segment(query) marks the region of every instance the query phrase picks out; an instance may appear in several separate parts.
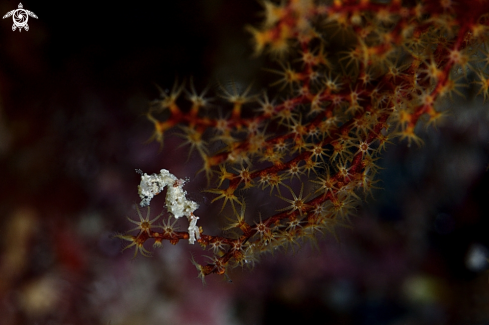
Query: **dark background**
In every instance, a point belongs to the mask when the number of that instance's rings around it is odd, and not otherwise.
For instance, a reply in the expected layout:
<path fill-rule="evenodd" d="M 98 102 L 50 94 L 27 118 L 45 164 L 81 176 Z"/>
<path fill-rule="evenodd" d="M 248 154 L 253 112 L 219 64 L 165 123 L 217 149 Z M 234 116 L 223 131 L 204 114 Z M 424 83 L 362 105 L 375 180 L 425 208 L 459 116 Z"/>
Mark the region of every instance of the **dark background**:
<path fill-rule="evenodd" d="M 150 260 L 139 256 L 131 261 L 132 252 L 120 254 L 122 243 L 110 236 L 131 228 L 125 217 L 137 215 L 133 206 L 137 201 L 138 167 L 149 174 L 165 167 L 181 177 L 190 177 L 189 194 L 200 202 L 204 225 L 213 223 L 205 220 L 205 209 L 217 210 L 208 203 L 212 196 L 201 194 L 206 182 L 194 173 L 201 167 L 198 159 L 187 160 L 187 151 L 178 148 L 176 137 L 168 136 L 160 153 L 158 143 L 145 143 L 153 131 L 144 116 L 150 102 L 159 96 L 158 88 L 171 89 L 176 81 L 193 80 L 198 90 L 208 87 L 212 97 L 225 83 L 252 84 L 256 93 L 274 80 L 262 69 L 274 64 L 263 57 L 253 58 L 250 38 L 244 26 L 255 25 L 261 20 L 259 2 L 242 1 L 173 1 L 121 3 L 77 2 L 23 2 L 24 8 L 33 12 L 40 18 L 29 18 L 29 31 L 11 31 L 12 18 L 0 21 L 0 306 L 1 324 L 256 324 L 314 322 L 328 324 L 488 324 L 489 286 L 484 260 L 488 253 L 488 144 L 489 140 L 487 103 L 472 99 L 470 88 L 466 98 L 443 103 L 453 114 L 438 130 L 419 128 L 426 144 L 420 149 L 393 142 L 382 161 L 379 189 L 352 220 L 352 229 L 338 229 L 338 243 L 330 233 L 318 241 L 317 249 L 307 243 L 299 250 L 266 255 L 252 270 L 232 270 L 233 284 L 211 275 L 203 287 L 190 261 L 190 251 L 201 262 L 203 251 L 182 242 L 175 247 L 165 243 Z M 2 1 L 0 7 L 2 15 L 18 7 L 18 2 Z M 477 267 L 467 261 L 472 258 L 479 262 Z"/>

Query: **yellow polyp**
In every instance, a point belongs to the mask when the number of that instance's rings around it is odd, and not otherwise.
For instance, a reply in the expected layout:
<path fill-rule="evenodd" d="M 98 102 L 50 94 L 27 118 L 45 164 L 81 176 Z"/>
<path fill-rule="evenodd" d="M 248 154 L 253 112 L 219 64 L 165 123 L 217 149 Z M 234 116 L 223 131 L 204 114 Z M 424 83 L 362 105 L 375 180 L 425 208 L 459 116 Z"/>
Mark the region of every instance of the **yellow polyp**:
<path fill-rule="evenodd" d="M 232 118 L 236 120 L 237 120 L 241 117 L 242 103 L 240 102 L 235 102 L 234 105 L 232 113 Z"/>
<path fill-rule="evenodd" d="M 407 134 L 414 134 L 414 131 L 415 125 L 411 123 L 408 123 L 406 127 L 405 132 Z"/>
<path fill-rule="evenodd" d="M 428 106 L 426 110 L 426 113 L 431 116 L 433 116 L 437 114 L 439 112 L 435 112 L 437 111 L 432 107 L 434 106 Z"/>
<path fill-rule="evenodd" d="M 248 26 L 247 29 L 252 35 L 254 40 L 255 46 L 255 55 L 261 54 L 266 45 L 269 44 L 272 38 L 271 36 L 271 32 L 269 30 L 261 31 L 253 27 Z"/>
<path fill-rule="evenodd" d="M 279 31 L 278 38 L 276 35 L 273 39 L 272 36 L 274 35 L 270 35 L 270 49 L 273 55 L 281 56 L 285 54 L 289 49 L 289 40 L 292 36 L 291 28 L 284 24 L 279 25 L 281 26 L 276 27 L 280 29 Z"/>
<path fill-rule="evenodd" d="M 409 113 L 405 111 L 401 111 L 400 114 L 399 119 L 400 123 L 409 123 L 411 120 L 411 114 L 409 114 Z"/>
<path fill-rule="evenodd" d="M 156 238 L 154 242 L 153 247 L 161 247 L 162 245 L 162 240 L 164 239 L 160 238 Z"/>
<path fill-rule="evenodd" d="M 236 187 L 231 186 L 226 189 L 214 189 L 206 190 L 206 192 L 214 193 L 219 195 L 210 202 L 213 203 L 218 200 L 223 199 L 224 201 L 222 206 L 221 211 L 222 212 L 228 201 L 230 202 L 232 207 L 235 214 L 237 214 L 236 209 L 234 203 L 235 202 L 240 205 L 242 205 L 242 204 L 239 200 L 234 194 Z M 239 224 L 233 224 L 233 226 L 227 229 L 231 229 L 239 226 Z M 240 220 L 240 218 L 237 219 Z"/>
<path fill-rule="evenodd" d="M 198 241 L 198 242 L 202 248 L 206 248 L 207 247 L 207 243 L 205 241 L 199 240 Z"/>
<path fill-rule="evenodd" d="M 274 4 L 270 2 L 264 2 L 265 12 L 265 19 L 264 26 L 268 27 L 274 25 L 283 16 L 284 10 L 283 8 Z"/>
<path fill-rule="evenodd" d="M 173 100 L 169 105 L 169 110 L 170 108 L 171 113 L 176 114 L 180 114 L 181 112 L 179 108 Z"/>
<path fill-rule="evenodd" d="M 190 112 L 189 112 L 191 117 L 195 117 L 197 116 L 199 111 L 201 107 L 201 105 L 197 103 L 194 103 L 191 108 Z"/>
<path fill-rule="evenodd" d="M 219 188 L 225 180 L 230 180 L 234 178 L 234 174 L 226 171 L 225 165 L 220 165 L 219 168 L 220 168 L 219 185 L 218 184 Z"/>
<path fill-rule="evenodd" d="M 471 28 L 472 33 L 472 37 L 476 39 L 481 38 L 487 40 L 488 36 L 487 35 L 488 27 L 482 24 L 474 24 Z"/>
<path fill-rule="evenodd" d="M 200 143 L 202 139 L 202 134 L 196 131 L 190 134 L 189 135 L 189 139 L 191 143 Z"/>
<path fill-rule="evenodd" d="M 215 166 L 219 165 L 222 161 L 223 160 L 222 157 L 218 156 L 211 156 L 206 158 L 206 165 L 210 168 L 214 166 Z"/>

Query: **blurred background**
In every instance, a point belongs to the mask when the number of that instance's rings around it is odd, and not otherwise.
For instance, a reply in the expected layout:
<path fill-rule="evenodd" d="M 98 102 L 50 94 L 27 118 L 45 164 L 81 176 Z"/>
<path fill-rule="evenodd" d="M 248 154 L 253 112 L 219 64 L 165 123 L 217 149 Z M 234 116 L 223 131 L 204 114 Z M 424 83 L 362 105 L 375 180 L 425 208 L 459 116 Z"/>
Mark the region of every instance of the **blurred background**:
<path fill-rule="evenodd" d="M 199 159 L 190 159 L 176 136 L 169 135 L 161 152 L 158 143 L 146 143 L 153 129 L 144 116 L 151 101 L 159 97 L 159 89 L 171 89 L 175 81 L 192 80 L 199 91 L 208 86 L 212 95 L 223 83 L 252 84 L 254 93 L 266 88 L 275 77 L 263 70 L 273 64 L 263 57 L 252 57 L 252 45 L 244 26 L 259 23 L 261 7 L 257 1 L 227 0 L 110 3 L 90 2 L 23 2 L 24 9 L 34 12 L 39 18 L 29 18 L 29 31 L 12 31 L 12 18 L 1 20 L 0 32 L 0 324 L 74 324 L 189 324 L 291 324 L 317 322 L 324 324 L 489 324 L 488 242 L 489 176 L 486 171 L 489 161 L 488 104 L 473 98 L 474 89 L 467 89 L 466 98 L 440 104 L 450 109 L 451 115 L 438 129 L 420 130 L 426 145 L 418 148 L 394 141 L 382 158 L 379 188 L 352 219 L 352 228 L 338 229 L 337 240 L 329 234 L 318 240 L 317 245 L 304 244 L 301 249 L 264 256 L 252 270 L 236 269 L 230 272 L 231 283 L 217 276 L 209 276 L 204 287 L 190 261 L 191 253 L 203 264 L 205 251 L 181 241 L 176 247 L 166 243 L 150 258 L 132 257 L 132 250 L 122 253 L 123 243 L 110 237 L 132 228 L 126 217 L 136 217 L 138 175 L 133 171 L 137 168 L 152 174 L 165 167 L 181 178 L 189 177 L 188 194 L 202 205 L 198 212 L 205 230 L 218 235 L 219 229 L 210 219 L 221 207 L 210 206 L 211 195 L 200 192 L 207 186 L 204 178 L 194 173 L 201 168 Z M 18 1 L 0 1 L 1 15 L 18 8 Z"/>

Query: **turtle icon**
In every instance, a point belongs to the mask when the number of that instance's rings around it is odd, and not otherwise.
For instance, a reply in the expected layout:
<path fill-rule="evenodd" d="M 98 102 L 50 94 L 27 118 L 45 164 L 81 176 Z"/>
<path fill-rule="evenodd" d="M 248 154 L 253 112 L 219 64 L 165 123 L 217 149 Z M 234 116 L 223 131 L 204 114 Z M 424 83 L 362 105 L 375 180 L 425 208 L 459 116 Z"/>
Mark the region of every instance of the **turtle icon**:
<path fill-rule="evenodd" d="M 28 21 L 28 17 L 30 16 L 37 19 L 38 17 L 32 12 L 28 10 L 23 9 L 23 5 L 19 2 L 18 9 L 10 11 L 6 14 L 3 17 L 3 19 L 13 16 L 13 21 L 12 30 L 14 31 L 18 28 L 20 33 L 22 29 L 23 27 L 27 32 L 29 29 L 29 27 L 27 23 Z"/>

